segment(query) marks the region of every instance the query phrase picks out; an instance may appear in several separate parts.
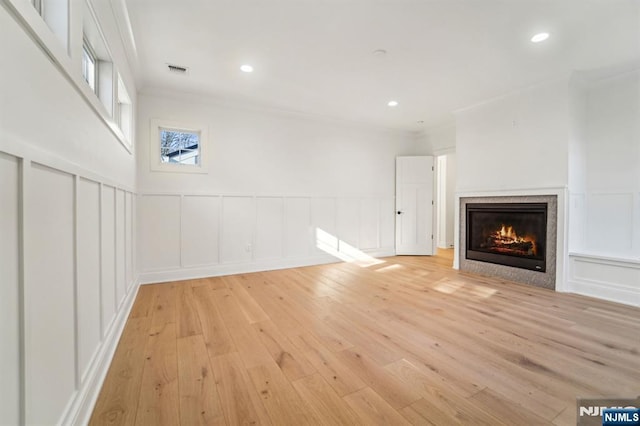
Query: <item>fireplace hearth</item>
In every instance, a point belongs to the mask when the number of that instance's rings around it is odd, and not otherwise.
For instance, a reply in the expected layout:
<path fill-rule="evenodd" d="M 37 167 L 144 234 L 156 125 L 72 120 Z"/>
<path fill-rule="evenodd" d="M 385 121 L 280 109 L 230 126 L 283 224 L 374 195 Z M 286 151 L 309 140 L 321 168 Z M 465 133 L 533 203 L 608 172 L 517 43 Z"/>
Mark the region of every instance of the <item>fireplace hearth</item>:
<path fill-rule="evenodd" d="M 474 260 L 542 272 L 546 272 L 546 247 L 547 203 L 468 203 L 466 207 L 466 258 Z"/>

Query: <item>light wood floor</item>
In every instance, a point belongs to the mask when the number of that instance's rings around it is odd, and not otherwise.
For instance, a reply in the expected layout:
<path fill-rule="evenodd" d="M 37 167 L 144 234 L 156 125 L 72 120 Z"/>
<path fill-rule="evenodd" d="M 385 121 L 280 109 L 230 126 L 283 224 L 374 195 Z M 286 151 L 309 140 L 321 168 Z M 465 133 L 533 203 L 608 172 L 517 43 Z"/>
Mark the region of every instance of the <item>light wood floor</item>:
<path fill-rule="evenodd" d="M 95 409 L 91 424 L 187 425 L 206 424 L 262 424 L 285 425 L 320 424 L 401 424 L 575 425 L 576 397 L 616 396 L 633 397 L 640 395 L 640 309 L 452 271 L 449 259 L 441 257 L 392 257 L 367 267 L 345 263 L 145 286 L 141 287 Z"/>

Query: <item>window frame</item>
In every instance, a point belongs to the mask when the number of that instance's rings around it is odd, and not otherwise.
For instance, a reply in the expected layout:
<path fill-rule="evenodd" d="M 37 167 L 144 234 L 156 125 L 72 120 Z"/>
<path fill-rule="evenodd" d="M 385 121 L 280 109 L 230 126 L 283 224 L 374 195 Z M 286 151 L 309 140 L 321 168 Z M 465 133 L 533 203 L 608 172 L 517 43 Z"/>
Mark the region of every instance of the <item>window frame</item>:
<path fill-rule="evenodd" d="M 124 141 L 132 148 L 135 130 L 133 102 L 123 78 L 118 71 L 116 75 L 117 80 L 114 86 L 116 90 L 114 108 L 114 119 L 119 128 L 122 133 Z"/>
<path fill-rule="evenodd" d="M 44 11 L 43 8 L 43 0 L 31 0 L 31 3 L 35 9 L 37 11 L 38 15 L 42 16 Z"/>
<path fill-rule="evenodd" d="M 82 50 L 82 76 L 83 80 L 87 83 L 92 91 L 97 95 L 99 92 L 99 62 L 100 60 L 96 54 L 94 49 L 85 37 L 83 37 Z M 85 52 L 93 64 L 93 85 L 86 79 L 85 72 Z"/>
<path fill-rule="evenodd" d="M 172 172 L 177 173 L 208 174 L 207 167 L 210 153 L 208 147 L 208 129 L 206 125 L 194 123 L 177 122 L 159 119 L 152 119 L 150 125 L 150 137 L 149 146 L 150 170 L 154 172 Z M 161 157 L 161 134 L 162 130 L 182 132 L 199 134 L 198 160 L 198 164 L 186 164 L 163 162 Z"/>

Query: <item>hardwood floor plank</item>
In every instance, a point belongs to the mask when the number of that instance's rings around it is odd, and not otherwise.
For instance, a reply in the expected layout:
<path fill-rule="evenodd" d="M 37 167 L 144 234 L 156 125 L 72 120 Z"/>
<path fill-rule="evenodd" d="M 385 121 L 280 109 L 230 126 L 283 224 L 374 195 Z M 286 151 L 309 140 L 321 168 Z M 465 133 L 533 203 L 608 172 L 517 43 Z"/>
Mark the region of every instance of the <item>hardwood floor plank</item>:
<path fill-rule="evenodd" d="M 145 361 L 140 392 L 135 425 L 174 425 L 179 424 L 179 400 L 176 341 L 175 323 L 166 323 L 162 325 L 152 326 L 145 350 Z M 162 310 L 161 316 L 164 317 L 166 311 Z"/>
<path fill-rule="evenodd" d="M 356 347 L 354 348 L 345 350 L 336 354 L 338 358 L 345 364 L 371 388 L 379 395 L 387 401 L 390 405 L 396 409 L 400 409 L 411 404 L 421 398 L 421 395 L 413 389 L 405 385 L 397 378 L 375 362 L 363 351 Z"/>
<path fill-rule="evenodd" d="M 246 367 L 249 368 L 273 361 L 271 356 L 262 342 L 257 332 L 252 328 L 247 319 L 241 311 L 233 293 L 228 289 L 220 289 L 211 292 L 217 308 L 228 327 L 229 332 L 239 355 L 240 355 Z"/>
<path fill-rule="evenodd" d="M 374 391 L 371 388 L 367 387 L 344 397 L 345 400 L 349 405 L 364 422 L 367 425 L 382 425 L 380 426 L 392 425 L 396 426 L 401 425 L 409 425 L 410 423 Z"/>
<path fill-rule="evenodd" d="M 180 423 L 184 425 L 198 425 L 221 424 L 225 423 L 221 403 L 216 386 L 205 343 L 201 335 L 194 335 L 177 339 L 180 415 Z"/>
<path fill-rule="evenodd" d="M 550 426 L 552 423 L 519 405 L 513 403 L 490 389 L 484 389 L 468 399 L 492 414 L 503 423 L 510 425 L 548 426 Z M 572 406 L 571 408 L 575 410 L 577 408 Z"/>
<path fill-rule="evenodd" d="M 95 407 L 90 421 L 90 425 L 134 425 L 141 385 L 144 362 L 145 343 L 151 330 L 151 317 L 144 316 L 129 319 L 124 330 Z"/>
<path fill-rule="evenodd" d="M 318 372 L 340 397 L 364 388 L 366 384 L 344 364 L 330 351 L 311 333 L 306 333 L 293 339 L 294 344 L 304 352 L 306 357 Z"/>
<path fill-rule="evenodd" d="M 153 313 L 153 309 L 156 297 L 156 293 L 159 285 L 142 285 L 138 290 L 137 296 L 130 313 L 129 318 L 150 317 Z"/>
<path fill-rule="evenodd" d="M 240 357 L 236 352 L 210 358 L 222 404 L 222 408 L 228 425 L 269 425 L 271 422 L 258 397 Z"/>
<path fill-rule="evenodd" d="M 202 333 L 210 356 L 215 356 L 236 351 L 235 345 L 227 329 L 224 318 L 220 314 L 215 304 L 212 290 L 207 286 L 194 288 L 193 289 L 196 310 L 200 321 Z"/>
<path fill-rule="evenodd" d="M 314 414 L 307 404 L 303 401 L 279 368 L 273 362 L 248 369 L 249 374 L 265 408 L 273 424 L 278 425 L 296 425 L 317 424 L 321 421 Z"/>
<path fill-rule="evenodd" d="M 299 349 L 286 337 L 280 333 L 275 325 L 270 321 L 256 322 L 253 326 L 265 347 L 266 347 L 273 359 L 290 381 L 296 380 L 311 375 L 317 371 L 306 358 L 303 352 Z"/>
<path fill-rule="evenodd" d="M 176 306 L 177 312 L 177 322 L 178 338 L 202 334 L 202 330 L 196 303 L 194 296 L 193 289 L 187 282 L 185 282 L 178 285 L 177 292 Z"/>
<path fill-rule="evenodd" d="M 316 374 L 294 381 L 293 385 L 296 390 L 307 403 L 322 424 L 331 425 L 365 425 L 364 421 L 360 419 L 344 400 L 338 396 L 335 392 L 326 382 L 318 372 Z"/>
<path fill-rule="evenodd" d="M 262 309 L 258 303 L 254 299 L 234 276 L 224 277 L 223 281 L 226 283 L 228 289 L 233 293 L 238 304 L 247 319 L 251 324 L 262 321 L 268 321 L 270 318 Z"/>
<path fill-rule="evenodd" d="M 157 286 L 155 293 L 155 299 L 153 304 L 152 321 L 152 326 L 159 326 L 170 323 L 176 323 L 176 305 L 177 283 L 168 283 L 168 284 Z"/>

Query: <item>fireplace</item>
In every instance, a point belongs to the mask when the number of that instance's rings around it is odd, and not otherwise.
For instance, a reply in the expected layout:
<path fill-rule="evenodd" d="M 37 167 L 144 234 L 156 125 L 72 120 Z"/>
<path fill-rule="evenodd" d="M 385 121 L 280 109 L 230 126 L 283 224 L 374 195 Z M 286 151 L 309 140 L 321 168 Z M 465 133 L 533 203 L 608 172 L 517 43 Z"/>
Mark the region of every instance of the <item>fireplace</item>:
<path fill-rule="evenodd" d="M 466 203 L 466 259 L 479 261 L 542 272 L 546 272 L 547 203 Z"/>
<path fill-rule="evenodd" d="M 491 195 L 490 194 L 460 196 L 459 214 L 458 267 L 464 271 L 494 277 L 555 290 L 556 282 L 558 231 L 558 212 L 559 198 L 557 194 L 517 194 Z"/>

